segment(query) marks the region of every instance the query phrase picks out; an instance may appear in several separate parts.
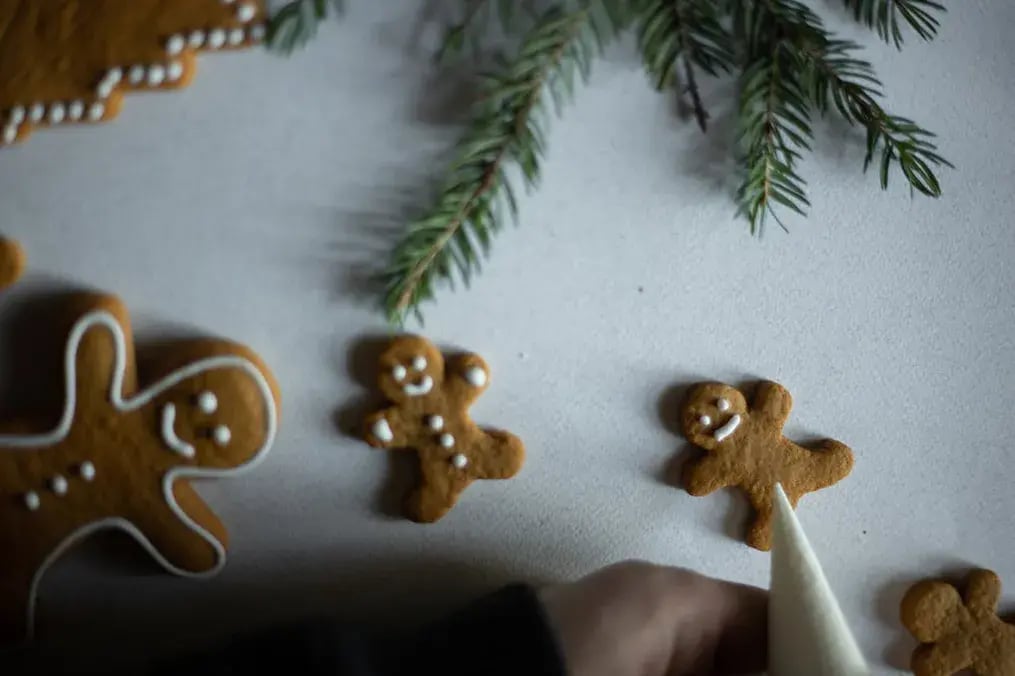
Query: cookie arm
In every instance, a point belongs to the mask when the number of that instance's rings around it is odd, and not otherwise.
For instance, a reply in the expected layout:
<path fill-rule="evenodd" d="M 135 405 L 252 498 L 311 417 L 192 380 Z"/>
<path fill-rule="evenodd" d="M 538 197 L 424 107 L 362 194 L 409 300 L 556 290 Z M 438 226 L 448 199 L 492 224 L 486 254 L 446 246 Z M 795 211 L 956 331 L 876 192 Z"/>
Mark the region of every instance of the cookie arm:
<path fill-rule="evenodd" d="M 379 448 L 404 448 L 410 446 L 412 441 L 409 431 L 404 424 L 402 416 L 397 407 L 392 407 L 369 415 L 364 422 L 363 436 L 369 445 Z"/>
<path fill-rule="evenodd" d="M 488 386 L 490 378 L 490 373 L 488 365 L 479 355 L 470 353 L 451 357 L 446 361 L 445 381 L 444 385 L 449 401 L 466 408 L 473 403 Z"/>
<path fill-rule="evenodd" d="M 190 485 L 178 480 L 173 486 L 173 494 L 176 505 L 172 507 L 160 493 L 157 497 L 135 505 L 130 519 L 156 551 L 162 565 L 167 565 L 172 572 L 185 575 L 211 574 L 224 563 L 227 532 L 221 522 L 208 505 L 201 499 Z M 180 511 L 186 517 L 181 519 Z"/>
<path fill-rule="evenodd" d="M 781 430 L 789 415 L 792 407 L 792 398 L 788 390 L 779 384 L 771 381 L 762 381 L 755 390 L 752 413 L 766 418 Z"/>
<path fill-rule="evenodd" d="M 965 645 L 957 644 L 952 640 L 947 639 L 939 643 L 919 645 L 914 651 L 911 658 L 911 670 L 915 676 L 949 676 L 973 666 L 974 657 Z"/>
<path fill-rule="evenodd" d="M 965 603 L 972 612 L 994 614 L 1001 596 L 1001 583 L 999 578 L 994 572 L 980 569 L 970 573 L 964 596 Z"/>

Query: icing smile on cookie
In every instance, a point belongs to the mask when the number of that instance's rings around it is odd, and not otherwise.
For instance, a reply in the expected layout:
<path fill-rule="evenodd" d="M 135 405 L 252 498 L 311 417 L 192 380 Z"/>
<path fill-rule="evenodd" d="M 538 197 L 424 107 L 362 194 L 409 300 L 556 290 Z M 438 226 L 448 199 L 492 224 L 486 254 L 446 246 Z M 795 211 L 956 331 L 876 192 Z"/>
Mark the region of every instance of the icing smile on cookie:
<path fill-rule="evenodd" d="M 177 436 L 174 429 L 176 414 L 176 406 L 172 403 L 168 403 L 163 407 L 161 417 L 161 432 L 163 440 L 170 449 L 179 454 L 187 458 L 193 458 L 196 454 L 195 448 L 190 444 L 184 441 Z"/>
<path fill-rule="evenodd" d="M 741 423 L 741 416 L 738 414 L 734 414 L 727 422 L 713 432 L 713 436 L 717 442 L 721 442 L 734 433 Z"/>
<path fill-rule="evenodd" d="M 408 396 L 413 397 L 424 396 L 430 393 L 434 386 L 434 379 L 429 375 L 424 373 L 418 382 L 405 382 L 402 386 L 403 392 Z M 411 364 L 412 369 L 417 372 L 424 372 L 428 365 L 426 357 L 419 355 L 412 357 Z M 405 366 L 398 364 L 392 370 L 392 375 L 396 381 L 401 382 L 405 380 L 408 375 L 408 371 Z"/>

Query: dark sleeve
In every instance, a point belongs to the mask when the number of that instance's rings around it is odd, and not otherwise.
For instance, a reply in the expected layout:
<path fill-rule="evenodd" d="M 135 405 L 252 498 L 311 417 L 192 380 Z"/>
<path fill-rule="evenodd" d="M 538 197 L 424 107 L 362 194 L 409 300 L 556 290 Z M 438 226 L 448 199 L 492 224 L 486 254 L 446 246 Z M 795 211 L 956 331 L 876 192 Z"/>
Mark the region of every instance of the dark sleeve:
<path fill-rule="evenodd" d="M 265 673 L 291 673 L 303 676 L 390 676 L 428 671 L 446 676 L 482 674 L 486 676 L 565 676 L 565 668 L 557 642 L 534 590 L 527 585 L 510 585 L 476 601 L 460 610 L 403 636 L 371 636 L 326 620 L 316 620 L 262 631 L 162 665 L 153 673 L 157 676 L 186 674 L 190 676 Z"/>

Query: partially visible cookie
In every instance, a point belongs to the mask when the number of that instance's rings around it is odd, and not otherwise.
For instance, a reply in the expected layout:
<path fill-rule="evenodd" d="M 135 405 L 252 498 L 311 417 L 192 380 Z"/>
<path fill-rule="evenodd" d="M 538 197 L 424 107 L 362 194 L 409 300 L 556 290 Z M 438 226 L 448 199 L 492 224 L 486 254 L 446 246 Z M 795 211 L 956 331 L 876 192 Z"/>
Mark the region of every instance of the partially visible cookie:
<path fill-rule="evenodd" d="M 0 145 L 7 145 L 26 138 L 34 128 L 81 122 L 97 122 L 114 118 L 120 109 L 124 92 L 184 87 L 194 75 L 197 51 L 241 48 L 264 40 L 265 0 L 5 0 L 0 3 Z"/>
<path fill-rule="evenodd" d="M 996 573 L 988 570 L 975 570 L 968 576 L 963 595 L 951 584 L 942 581 L 926 580 L 911 587 L 903 598 L 900 614 L 903 625 L 922 644 L 913 653 L 911 667 L 915 676 L 948 676 L 967 669 L 979 676 L 1009 676 L 1015 673 L 1015 626 L 1004 622 L 997 616 L 996 611 L 1001 592 L 1001 582 Z"/>
<path fill-rule="evenodd" d="M 3 289 L 15 283 L 21 276 L 23 272 L 25 263 L 25 255 L 21 246 L 17 241 L 0 237 L 0 289 Z"/>
<path fill-rule="evenodd" d="M 750 407 L 742 391 L 722 383 L 705 383 L 694 386 L 688 393 L 681 411 L 682 430 L 687 440 L 706 451 L 704 456 L 687 464 L 684 471 L 684 480 L 687 491 L 694 496 L 704 496 L 722 487 L 738 487 L 745 491 L 756 514 L 747 539 L 749 546 L 766 551 L 771 548 L 771 525 L 774 485 L 781 483 L 794 509 L 802 495 L 834 484 L 849 474 L 854 462 L 851 450 L 840 442 L 828 439 L 815 444 L 813 449 L 804 448 L 785 438 L 781 433 L 792 406 L 791 394 L 778 383 L 764 381 L 758 385 Z"/>
<path fill-rule="evenodd" d="M 481 429 L 469 418 L 468 409 L 489 384 L 489 368 L 480 356 L 473 354 L 458 355 L 446 361 L 439 349 L 423 337 L 408 335 L 395 338 L 380 358 L 378 382 L 381 390 L 393 405 L 369 416 L 365 421 L 364 439 L 375 447 L 414 450 L 418 456 L 421 473 L 420 483 L 406 499 L 405 508 L 408 518 L 418 522 L 434 522 L 444 516 L 456 503 L 462 492 L 476 479 L 507 479 L 519 472 L 524 460 L 524 447 L 520 439 L 506 431 Z"/>

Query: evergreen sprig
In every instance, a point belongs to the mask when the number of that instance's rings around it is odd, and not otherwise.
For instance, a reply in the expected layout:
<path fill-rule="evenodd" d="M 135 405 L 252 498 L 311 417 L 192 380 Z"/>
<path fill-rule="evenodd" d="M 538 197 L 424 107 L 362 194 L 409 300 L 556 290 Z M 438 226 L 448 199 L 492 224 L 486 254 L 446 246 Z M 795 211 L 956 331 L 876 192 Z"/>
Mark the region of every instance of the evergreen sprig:
<path fill-rule="evenodd" d="M 304 46 L 317 34 L 318 24 L 329 17 L 329 7 L 340 13 L 343 8 L 343 0 L 292 0 L 276 12 L 268 22 L 267 43 L 270 49 L 287 55 Z"/>
<path fill-rule="evenodd" d="M 940 23 L 935 13 L 945 12 L 945 8 L 941 3 L 930 0 L 843 0 L 845 6 L 852 11 L 856 20 L 875 30 L 880 37 L 887 42 L 891 40 L 898 49 L 902 47 L 904 38 L 900 24 L 900 19 L 910 26 L 922 39 L 929 40 L 936 36 Z"/>

